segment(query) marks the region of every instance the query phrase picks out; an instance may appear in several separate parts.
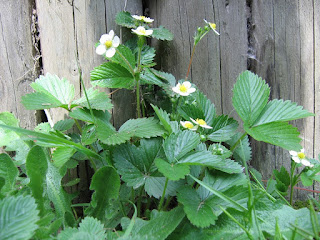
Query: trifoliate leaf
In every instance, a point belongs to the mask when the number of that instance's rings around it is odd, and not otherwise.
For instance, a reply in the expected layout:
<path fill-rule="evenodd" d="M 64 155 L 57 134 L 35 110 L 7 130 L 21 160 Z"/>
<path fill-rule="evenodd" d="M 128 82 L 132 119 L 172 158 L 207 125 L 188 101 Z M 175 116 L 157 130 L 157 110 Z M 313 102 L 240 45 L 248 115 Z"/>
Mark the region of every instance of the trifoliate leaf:
<path fill-rule="evenodd" d="M 228 140 L 235 134 L 238 127 L 238 125 L 237 121 L 231 118 L 230 118 L 226 115 L 221 115 L 215 118 L 210 126 L 214 128 L 209 131 L 209 135 L 206 137 L 210 140 L 214 142 L 223 142 Z"/>
<path fill-rule="evenodd" d="M 91 72 L 91 81 L 95 81 L 99 80 L 101 84 L 105 87 L 112 88 L 121 88 L 132 89 L 135 83 L 134 76 L 125 68 L 120 65 L 121 64 L 111 62 L 107 62 L 95 68 Z"/>
<path fill-rule="evenodd" d="M 150 177 L 146 179 L 145 186 L 145 190 L 149 196 L 152 196 L 158 199 L 162 196 L 164 190 L 166 179 L 165 177 L 159 177 L 153 176 L 155 177 Z M 165 193 L 165 197 L 172 196 L 176 196 L 176 192 L 179 188 L 185 184 L 184 180 L 174 181 L 169 180 L 167 184 L 166 192 Z"/>
<path fill-rule="evenodd" d="M 18 177 L 19 173 L 19 171 L 15 165 L 12 159 L 7 154 L 3 153 L 1 154 L 0 155 L 0 177 L 4 179 L 5 181 L 5 183 L 0 190 L 1 193 L 4 194 L 8 193 L 16 188 L 14 188 L 14 187 L 16 183 L 16 178 Z"/>
<path fill-rule="evenodd" d="M 0 239 L 4 240 L 17 239 L 29 239 L 33 237 L 34 231 L 38 228 L 37 221 L 39 220 L 37 206 L 34 199 L 30 196 L 23 196 L 21 195 L 16 197 L 12 196 L 0 200 Z"/>
<path fill-rule="evenodd" d="M 136 63 L 135 57 L 131 50 L 131 49 L 124 45 L 119 45 L 115 54 L 112 58 L 112 61 L 118 63 L 123 67 L 133 74 L 133 73 Z"/>
<path fill-rule="evenodd" d="M 75 90 L 74 86 L 71 84 L 64 78 L 61 79 L 55 75 L 52 75 L 48 73 L 44 76 L 41 76 L 34 82 L 29 85 L 37 92 L 29 94 L 22 97 L 22 104 L 28 109 L 33 110 L 37 110 L 50 108 L 57 107 L 62 107 L 68 109 L 69 104 L 72 100 L 74 98 Z"/>
<path fill-rule="evenodd" d="M 200 142 L 200 136 L 196 133 L 192 131 L 187 130 L 185 131 L 181 131 L 177 133 L 178 134 L 173 133 L 166 139 L 163 145 L 166 156 L 170 164 L 171 163 L 175 163 L 181 158 L 195 148 Z"/>
<path fill-rule="evenodd" d="M 92 118 L 91 112 L 89 109 L 81 108 L 77 108 L 70 112 L 69 116 L 75 119 L 81 120 L 86 122 L 95 123 L 96 120 L 100 120 L 103 122 L 112 126 L 110 123 L 111 115 L 108 111 L 94 110 L 92 111 L 94 116 Z"/>
<path fill-rule="evenodd" d="M 73 119 L 63 119 L 65 120 L 61 120 L 56 123 L 55 124 L 53 127 L 54 130 L 61 131 L 61 132 L 66 131 L 72 128 L 75 122 Z"/>
<path fill-rule="evenodd" d="M 129 144 L 124 144 L 119 146 L 115 149 L 113 154 L 115 165 L 119 174 L 122 176 L 122 180 L 132 187 L 137 188 L 145 183 L 146 179 L 153 176 L 155 173 L 156 169 L 151 167 L 154 161 L 157 157 L 161 157 L 161 153 L 160 151 L 162 147 L 162 141 L 159 139 L 151 139 L 147 140 L 141 140 L 139 147 Z"/>
<path fill-rule="evenodd" d="M 240 74 L 234 87 L 233 92 L 232 102 L 235 109 L 240 117 L 248 127 L 252 126 L 259 116 L 267 104 L 270 92 L 269 86 L 259 77 L 253 73 L 249 71 L 245 71 Z"/>
<path fill-rule="evenodd" d="M 270 101 L 263 110 L 258 119 L 254 122 L 253 126 L 256 126 L 272 122 L 289 121 L 307 117 L 310 116 L 314 116 L 314 114 L 310 113 L 306 110 L 304 110 L 302 106 L 297 106 L 297 104 L 288 100 L 286 101 L 276 99 L 271 101 Z"/>
<path fill-rule="evenodd" d="M 192 224 L 198 227 L 204 228 L 214 224 L 217 219 L 217 217 L 213 212 L 210 206 L 207 204 L 205 200 L 200 198 L 195 189 L 191 189 L 193 188 L 189 187 L 184 187 L 180 189 L 177 195 L 178 201 L 180 203 L 184 206 L 184 211 Z"/>
<path fill-rule="evenodd" d="M 123 26 L 129 28 L 135 28 L 136 26 L 134 22 L 134 19 L 129 12 L 122 11 L 118 13 L 116 17 L 116 20 L 115 20 L 118 25 Z"/>
<path fill-rule="evenodd" d="M 292 150 L 299 151 L 301 148 L 299 134 L 300 134 L 295 127 L 285 122 L 272 122 L 269 123 L 250 128 L 246 125 L 243 126 L 245 130 L 250 136 L 259 141 L 263 141 L 283 148 L 288 150 Z"/>
<path fill-rule="evenodd" d="M 93 109 L 100 110 L 108 110 L 112 109 L 113 105 L 112 106 L 111 101 L 108 95 L 104 92 L 99 91 L 98 89 L 91 88 L 87 90 L 87 96 L 90 103 L 90 107 Z M 89 105 L 86 97 L 83 93 L 83 95 L 80 99 L 73 101 L 71 107 L 74 107 L 75 105 L 84 107 L 88 109 L 89 109 Z"/>
<path fill-rule="evenodd" d="M 166 40 L 170 41 L 173 40 L 173 34 L 167 29 L 162 26 L 158 27 L 160 28 L 152 28 L 153 32 L 151 36 L 157 39 L 162 40 Z"/>
<path fill-rule="evenodd" d="M 185 165 L 169 163 L 163 160 L 163 159 L 158 158 L 155 160 L 155 164 L 160 172 L 166 177 L 170 180 L 175 181 L 176 181 L 180 179 L 184 179 L 185 175 L 189 174 L 190 170 L 189 166 Z"/>

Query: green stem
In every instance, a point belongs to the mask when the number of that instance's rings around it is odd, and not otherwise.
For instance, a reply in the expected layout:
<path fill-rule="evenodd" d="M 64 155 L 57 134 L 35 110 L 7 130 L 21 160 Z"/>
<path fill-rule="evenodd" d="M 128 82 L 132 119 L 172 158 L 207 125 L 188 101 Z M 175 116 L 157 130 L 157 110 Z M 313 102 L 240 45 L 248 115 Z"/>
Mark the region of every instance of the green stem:
<path fill-rule="evenodd" d="M 163 204 L 166 191 L 166 190 L 168 184 L 168 180 L 170 179 L 166 178 L 164 189 L 159 203 L 158 210 L 159 212 L 161 209 Z"/>
<path fill-rule="evenodd" d="M 290 182 L 290 201 L 289 201 L 291 206 L 292 206 L 294 187 L 295 183 L 293 181 L 294 173 L 296 166 L 296 162 L 292 161 L 291 163 L 291 167 Z"/>
<path fill-rule="evenodd" d="M 168 197 L 164 206 L 163 209 L 166 210 L 170 203 L 172 199 L 172 196 Z"/>
<path fill-rule="evenodd" d="M 230 149 L 230 151 L 233 151 L 239 144 L 247 134 L 246 131 L 239 139 Z"/>
<path fill-rule="evenodd" d="M 136 96 L 137 112 L 137 117 L 140 118 L 141 116 L 140 101 L 140 86 L 139 79 L 137 80 L 136 78 Z"/>
<path fill-rule="evenodd" d="M 134 70 L 128 61 L 116 47 L 116 51 L 119 55 L 125 62 L 128 66 L 130 70 L 132 75 L 134 76 L 135 74 Z"/>
<path fill-rule="evenodd" d="M 190 59 L 188 68 L 187 73 L 185 78 L 185 82 L 188 78 L 188 76 L 190 71 L 193 58 L 193 57 L 195 50 L 196 44 L 194 44 L 193 47 L 191 57 Z"/>

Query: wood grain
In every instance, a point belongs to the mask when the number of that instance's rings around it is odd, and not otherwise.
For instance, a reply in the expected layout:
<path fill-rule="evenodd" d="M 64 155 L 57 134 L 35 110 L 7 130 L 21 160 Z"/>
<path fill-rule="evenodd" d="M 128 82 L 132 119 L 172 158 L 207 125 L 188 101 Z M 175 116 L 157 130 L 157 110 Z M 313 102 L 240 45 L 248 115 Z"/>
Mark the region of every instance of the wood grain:
<path fill-rule="evenodd" d="M 5 111 L 12 112 L 20 121 L 21 127 L 32 129 L 36 124 L 36 111 L 32 111 L 26 110 L 20 102 L 22 96 L 33 91 L 29 85 L 35 78 L 38 73 L 38 68 L 35 48 L 33 47 L 31 27 L 33 23 L 32 24 L 33 5 L 32 1 L 25 0 L 21 1 L 15 0 L 10 1 L 1 1 L 0 14 L 0 83 L 0 95 L 1 101 L 0 108 L 0 112 Z"/>

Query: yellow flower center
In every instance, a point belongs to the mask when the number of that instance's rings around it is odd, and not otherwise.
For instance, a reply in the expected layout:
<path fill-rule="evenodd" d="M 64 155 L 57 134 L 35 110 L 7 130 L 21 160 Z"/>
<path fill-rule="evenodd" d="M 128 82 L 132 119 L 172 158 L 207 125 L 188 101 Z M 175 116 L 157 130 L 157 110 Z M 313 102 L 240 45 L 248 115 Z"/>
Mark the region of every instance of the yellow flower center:
<path fill-rule="evenodd" d="M 300 159 L 304 159 L 306 157 L 304 153 L 302 152 L 300 152 L 297 154 Z"/>
<path fill-rule="evenodd" d="M 196 122 L 200 125 L 206 125 L 206 122 L 202 119 L 196 119 Z"/>
<path fill-rule="evenodd" d="M 144 29 L 140 29 L 140 33 L 144 35 L 146 35 L 146 30 Z"/>
<path fill-rule="evenodd" d="M 185 85 L 181 85 L 180 87 L 180 91 L 183 92 L 187 92 L 187 87 Z"/>
<path fill-rule="evenodd" d="M 191 129 L 195 126 L 193 124 L 189 122 L 190 123 L 185 123 L 185 127 L 189 129 Z"/>
<path fill-rule="evenodd" d="M 210 24 L 210 28 L 211 27 L 214 29 L 216 29 L 216 24 L 214 23 L 208 23 Z"/>
<path fill-rule="evenodd" d="M 138 16 L 142 19 L 140 20 L 145 20 L 146 17 L 144 16 Z"/>
<path fill-rule="evenodd" d="M 113 41 L 109 40 L 104 43 L 107 49 L 108 48 L 112 47 L 112 42 Z"/>

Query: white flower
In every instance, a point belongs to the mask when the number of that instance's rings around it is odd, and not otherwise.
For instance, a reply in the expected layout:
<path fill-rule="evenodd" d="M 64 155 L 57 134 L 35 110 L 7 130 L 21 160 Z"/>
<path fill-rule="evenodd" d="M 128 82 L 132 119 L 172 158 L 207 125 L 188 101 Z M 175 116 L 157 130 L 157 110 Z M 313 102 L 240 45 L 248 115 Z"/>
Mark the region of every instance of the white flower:
<path fill-rule="evenodd" d="M 208 24 L 211 29 L 218 35 L 220 35 L 220 34 L 216 29 L 216 24 L 214 23 L 208 22 L 208 21 L 204 19 L 205 23 Z"/>
<path fill-rule="evenodd" d="M 198 118 L 195 120 L 191 118 L 190 118 L 192 122 L 196 124 L 197 125 L 198 125 L 203 128 L 212 129 L 212 127 L 207 125 L 207 123 L 202 119 L 198 119 Z"/>
<path fill-rule="evenodd" d="M 192 93 L 196 91 L 196 89 L 192 87 L 191 88 L 191 83 L 189 81 L 184 81 L 182 84 L 178 83 L 174 88 L 173 86 L 172 90 L 182 96 L 187 96 Z"/>
<path fill-rule="evenodd" d="M 299 152 L 293 151 L 289 151 L 290 154 L 292 159 L 294 162 L 303 164 L 305 166 L 309 167 L 313 167 L 314 165 L 309 162 L 306 158 L 305 154 L 304 153 L 304 149 L 300 149 L 302 150 Z"/>
<path fill-rule="evenodd" d="M 196 131 L 198 127 L 198 125 L 195 125 L 189 121 L 180 121 L 180 123 L 183 127 L 193 131 Z"/>
<path fill-rule="evenodd" d="M 147 30 L 142 26 L 140 26 L 136 29 L 132 29 L 132 33 L 133 32 L 138 35 L 147 36 L 151 35 L 153 32 L 153 30 L 152 29 L 148 30 Z"/>
<path fill-rule="evenodd" d="M 100 55 L 102 55 L 104 54 L 109 58 L 113 57 L 116 51 L 116 49 L 119 45 L 120 44 L 120 40 L 119 37 L 114 35 L 114 31 L 112 30 L 108 33 L 110 34 L 103 34 L 100 39 L 100 43 L 96 49 L 96 53 Z"/>
<path fill-rule="evenodd" d="M 135 15 L 132 15 L 133 18 L 137 20 L 147 22 L 145 23 L 150 23 L 154 21 L 155 20 L 148 17 Z"/>

